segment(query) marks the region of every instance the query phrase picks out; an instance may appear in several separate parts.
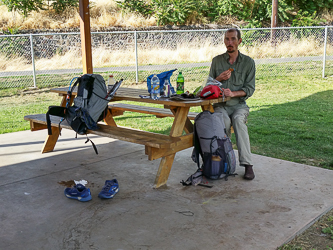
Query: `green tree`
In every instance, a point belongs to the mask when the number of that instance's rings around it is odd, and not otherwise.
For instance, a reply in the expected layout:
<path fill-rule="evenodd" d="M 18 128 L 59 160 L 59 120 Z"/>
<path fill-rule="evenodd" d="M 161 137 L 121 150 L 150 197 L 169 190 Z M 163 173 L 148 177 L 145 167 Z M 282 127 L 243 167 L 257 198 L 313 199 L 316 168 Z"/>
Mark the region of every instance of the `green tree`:
<path fill-rule="evenodd" d="M 5 4 L 7 7 L 9 11 L 17 11 L 21 13 L 26 17 L 31 11 L 36 11 L 45 10 L 47 6 L 48 6 L 50 1 L 44 0 L 2 0 L 3 4 Z M 79 3 L 79 0 L 58 0 L 54 1 L 51 1 L 51 5 L 54 10 L 58 13 L 59 13 L 63 12 L 66 8 L 71 7 L 77 7 Z"/>
<path fill-rule="evenodd" d="M 25 16 L 26 16 L 32 11 L 39 11 L 40 9 L 44 9 L 43 6 L 43 0 L 33 0 L 35 1 L 27 0 L 2 0 L 2 1 L 7 7 L 9 11 L 16 11 L 20 12 Z"/>
<path fill-rule="evenodd" d="M 52 6 L 56 13 L 58 13 L 58 14 L 62 12 L 68 8 L 78 7 L 79 3 L 79 0 L 57 0 L 52 2 Z"/>
<path fill-rule="evenodd" d="M 159 25 L 172 24 L 182 25 L 187 23 L 194 15 L 211 21 L 215 21 L 224 16 L 231 16 L 248 23 L 246 27 L 260 27 L 269 25 L 271 20 L 272 8 L 272 0 L 196 0 L 117 0 L 117 2 L 122 9 L 142 14 L 144 16 L 155 16 Z M 318 19 L 318 14 L 325 8 L 333 10 L 333 0 L 319 0 L 315 1 L 309 0 L 278 0 L 278 20 L 281 22 L 287 22 L 293 26 L 316 25 L 325 20 Z"/>

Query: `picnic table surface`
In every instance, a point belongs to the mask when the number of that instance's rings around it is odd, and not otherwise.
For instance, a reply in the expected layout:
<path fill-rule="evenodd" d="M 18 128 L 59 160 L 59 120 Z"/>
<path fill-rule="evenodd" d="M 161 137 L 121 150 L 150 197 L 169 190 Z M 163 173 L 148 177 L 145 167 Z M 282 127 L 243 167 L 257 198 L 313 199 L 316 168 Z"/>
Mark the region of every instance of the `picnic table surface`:
<path fill-rule="evenodd" d="M 162 104 L 168 106 L 190 107 L 195 106 L 204 106 L 209 105 L 220 102 L 225 102 L 227 98 L 207 99 L 198 99 L 192 100 L 194 99 L 182 100 L 173 100 L 169 98 L 160 98 L 155 100 L 148 98 L 142 98 L 139 96 L 149 96 L 148 90 L 143 89 L 122 87 L 118 89 L 116 94 L 110 102 L 121 101 L 127 101 L 142 102 L 147 103 Z M 61 95 L 67 95 L 68 87 L 61 87 L 59 88 L 54 88 L 49 91 L 57 93 Z M 72 95 L 76 95 L 76 90 L 75 88 Z"/>

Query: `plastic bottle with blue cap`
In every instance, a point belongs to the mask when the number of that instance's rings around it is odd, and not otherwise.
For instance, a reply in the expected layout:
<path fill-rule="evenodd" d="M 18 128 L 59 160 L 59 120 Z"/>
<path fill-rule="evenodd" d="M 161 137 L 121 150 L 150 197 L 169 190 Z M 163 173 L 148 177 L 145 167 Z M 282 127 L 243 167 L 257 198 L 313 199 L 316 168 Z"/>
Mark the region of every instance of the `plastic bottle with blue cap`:
<path fill-rule="evenodd" d="M 155 73 L 151 80 L 151 98 L 155 100 L 156 100 L 160 97 L 158 97 L 160 93 L 160 81 L 157 75 Z"/>

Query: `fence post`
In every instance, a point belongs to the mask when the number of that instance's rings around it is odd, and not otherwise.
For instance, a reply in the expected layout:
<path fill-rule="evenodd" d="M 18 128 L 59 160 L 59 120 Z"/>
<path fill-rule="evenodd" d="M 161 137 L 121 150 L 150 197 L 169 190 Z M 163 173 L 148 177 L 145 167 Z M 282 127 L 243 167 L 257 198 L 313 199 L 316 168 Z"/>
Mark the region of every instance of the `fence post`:
<path fill-rule="evenodd" d="M 326 57 L 327 41 L 327 37 L 328 29 L 326 25 L 325 29 L 325 33 L 324 44 L 324 48 L 323 61 L 323 65 L 322 78 L 325 78 L 325 71 L 326 61 Z"/>
<path fill-rule="evenodd" d="M 36 85 L 36 76 L 35 67 L 34 54 L 33 43 L 33 39 L 32 34 L 30 34 L 30 38 L 31 50 L 31 56 L 32 62 L 33 74 L 34 88 L 38 87 Z"/>
<path fill-rule="evenodd" d="M 137 31 L 134 31 L 135 49 L 135 56 L 136 72 L 136 83 L 140 82 L 139 81 L 138 76 L 138 57 L 137 42 Z"/>

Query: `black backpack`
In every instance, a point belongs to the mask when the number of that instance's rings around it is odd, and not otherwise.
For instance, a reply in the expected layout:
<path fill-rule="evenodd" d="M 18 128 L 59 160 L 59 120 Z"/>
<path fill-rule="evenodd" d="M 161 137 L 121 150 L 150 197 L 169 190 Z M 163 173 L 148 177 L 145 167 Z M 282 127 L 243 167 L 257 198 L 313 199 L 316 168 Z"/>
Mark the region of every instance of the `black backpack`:
<path fill-rule="evenodd" d="M 60 116 L 62 118 L 59 124 L 59 129 L 61 123 L 65 120 L 77 134 L 83 135 L 87 133 L 87 129 L 94 130 L 98 129 L 97 122 L 104 119 L 108 111 L 108 103 L 114 94 L 111 90 L 108 94 L 104 78 L 100 75 L 96 74 L 86 74 L 80 77 L 73 78 L 70 84 L 66 99 L 67 102 L 65 107 L 59 106 L 50 106 L 46 115 L 48 134 L 52 135 L 50 115 Z M 73 90 L 77 85 L 77 94 L 74 100 L 74 105 L 69 106 Z M 96 148 L 92 141 L 87 136 L 87 141 L 91 142 L 95 150 L 96 154 L 98 153 Z M 76 79 L 76 81 L 71 88 L 72 82 Z M 120 83 L 117 82 L 116 84 L 119 88 Z"/>

